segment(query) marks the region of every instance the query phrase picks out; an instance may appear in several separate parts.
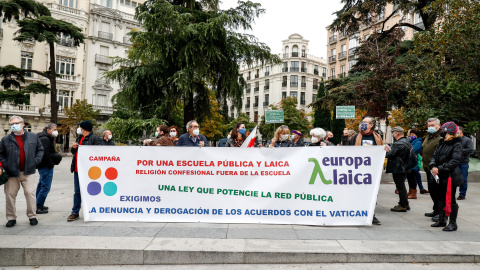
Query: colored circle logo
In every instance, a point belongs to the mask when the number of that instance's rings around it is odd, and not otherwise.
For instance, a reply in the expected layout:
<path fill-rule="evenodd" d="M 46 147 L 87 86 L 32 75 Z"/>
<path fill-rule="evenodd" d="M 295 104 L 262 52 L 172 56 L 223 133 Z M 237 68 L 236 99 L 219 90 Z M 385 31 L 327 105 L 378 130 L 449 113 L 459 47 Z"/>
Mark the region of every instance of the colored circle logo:
<path fill-rule="evenodd" d="M 87 187 L 87 190 L 89 194 L 93 196 L 98 195 L 101 191 L 101 185 L 97 182 L 90 182 Z"/>
<path fill-rule="evenodd" d="M 115 180 L 117 178 L 118 174 L 117 170 L 115 168 L 111 167 L 109 168 L 105 171 L 105 177 L 110 180 Z"/>
<path fill-rule="evenodd" d="M 117 192 L 117 185 L 115 183 L 111 182 L 107 182 L 104 186 L 104 194 L 108 196 L 112 196 L 116 194 Z"/>
<path fill-rule="evenodd" d="M 101 176 L 101 169 L 99 167 L 93 166 L 95 167 L 91 167 L 88 172 L 88 175 L 90 179 L 95 180 L 99 179 Z"/>

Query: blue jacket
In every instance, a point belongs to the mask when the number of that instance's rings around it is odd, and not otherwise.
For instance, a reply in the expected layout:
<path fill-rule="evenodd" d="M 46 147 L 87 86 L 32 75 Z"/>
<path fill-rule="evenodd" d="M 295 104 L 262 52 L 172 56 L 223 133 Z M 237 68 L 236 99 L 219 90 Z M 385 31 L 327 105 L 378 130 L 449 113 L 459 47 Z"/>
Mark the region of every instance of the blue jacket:
<path fill-rule="evenodd" d="M 422 138 L 419 137 L 414 140 L 411 140 L 410 138 L 410 143 L 412 144 L 414 152 L 418 155 L 419 154 L 422 152 Z M 420 167 L 416 166 L 415 167 L 410 170 L 419 170 L 419 168 Z"/>
<path fill-rule="evenodd" d="M 193 138 L 194 137 L 190 137 L 189 133 L 185 133 L 179 137 L 178 144 L 178 146 L 186 146 L 188 147 L 199 146 L 199 142 L 202 141 L 204 142 L 204 146 L 207 147 L 209 146 L 208 142 L 205 136 L 201 135 L 196 136 L 196 140 L 194 143 Z"/>
<path fill-rule="evenodd" d="M 227 138 L 222 138 L 219 142 L 218 147 L 225 147 L 226 146 Z"/>

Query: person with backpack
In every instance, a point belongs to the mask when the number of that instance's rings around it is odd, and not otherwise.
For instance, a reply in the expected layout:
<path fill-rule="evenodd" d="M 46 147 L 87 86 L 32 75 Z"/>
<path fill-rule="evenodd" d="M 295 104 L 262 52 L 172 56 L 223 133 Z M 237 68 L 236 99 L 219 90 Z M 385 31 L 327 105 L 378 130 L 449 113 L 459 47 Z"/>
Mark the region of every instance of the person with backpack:
<path fill-rule="evenodd" d="M 417 165 L 409 171 L 406 176 L 408 181 L 409 189 L 408 194 L 408 199 L 417 199 L 417 183 L 421 193 L 422 194 L 428 193 L 428 190 L 424 189 L 421 178 L 419 163 L 421 167 L 421 161 L 422 155 L 421 157 L 422 147 L 422 139 L 420 135 L 420 131 L 416 128 L 410 130 L 410 142 L 417 157 Z"/>
<path fill-rule="evenodd" d="M 407 190 L 406 192 L 405 181 L 406 173 L 409 172 L 408 165 L 409 167 L 410 152 L 414 152 L 410 144 L 404 136 L 404 129 L 398 126 L 391 129 L 392 136 L 396 139 L 391 148 L 389 146 L 385 146 L 386 156 L 388 160 L 386 168 L 386 173 L 392 173 L 393 177 L 396 187 L 399 192 L 399 203 L 390 210 L 396 212 L 407 212 L 410 208 L 408 201 Z"/>

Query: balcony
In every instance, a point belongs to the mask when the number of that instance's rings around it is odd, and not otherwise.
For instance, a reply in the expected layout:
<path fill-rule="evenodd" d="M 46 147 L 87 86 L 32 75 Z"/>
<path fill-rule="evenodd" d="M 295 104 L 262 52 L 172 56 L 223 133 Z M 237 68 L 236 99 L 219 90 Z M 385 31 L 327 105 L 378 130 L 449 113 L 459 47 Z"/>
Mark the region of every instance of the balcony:
<path fill-rule="evenodd" d="M 47 117 L 51 116 L 51 108 L 49 107 L 43 107 L 42 114 L 44 116 L 49 116 Z M 59 106 L 58 110 L 57 113 L 58 111 L 58 116 L 61 117 L 65 117 L 65 109 L 60 106 Z"/>
<path fill-rule="evenodd" d="M 263 106 L 269 106 L 269 102 L 268 101 L 264 101 L 266 102 L 263 102 Z"/>
<path fill-rule="evenodd" d="M 128 44 L 131 45 L 132 44 L 132 40 L 131 42 L 130 39 L 132 37 L 128 36 L 124 36 L 123 38 L 123 42 L 124 44 Z"/>
<path fill-rule="evenodd" d="M 60 80 L 64 80 L 68 81 L 77 82 L 77 76 L 71 75 L 58 74 L 60 75 L 60 79 L 59 77 Z"/>
<path fill-rule="evenodd" d="M 317 84 L 313 84 L 313 89 L 316 90 L 317 90 L 319 85 Z"/>
<path fill-rule="evenodd" d="M 330 62 L 335 62 L 336 60 L 336 56 L 334 55 L 329 57 L 329 62 L 332 63 Z"/>
<path fill-rule="evenodd" d="M 259 78 L 259 74 L 257 74 L 256 73 L 255 78 Z"/>
<path fill-rule="evenodd" d="M 287 82 L 282 82 L 282 87 L 287 87 Z"/>
<path fill-rule="evenodd" d="M 350 56 L 357 54 L 356 53 L 357 48 L 356 47 L 354 48 L 350 48 L 348 54 Z"/>
<path fill-rule="evenodd" d="M 109 41 L 113 40 L 113 34 L 111 33 L 100 31 L 98 31 L 98 38 L 104 39 L 107 40 L 111 40 Z"/>
<path fill-rule="evenodd" d="M 93 109 L 96 110 L 100 110 L 100 114 L 103 115 L 109 115 L 113 114 L 114 110 L 113 111 L 113 107 L 109 106 L 93 105 Z"/>
<path fill-rule="evenodd" d="M 112 63 L 112 59 L 108 56 L 97 54 L 95 56 L 95 60 L 97 63 L 101 63 L 111 65 Z"/>
<path fill-rule="evenodd" d="M 299 72 L 299 68 L 297 67 L 291 67 L 290 70 L 290 72 Z"/>
<path fill-rule="evenodd" d="M 302 82 L 301 85 L 302 88 L 306 88 L 306 83 L 304 82 Z"/>
<path fill-rule="evenodd" d="M 306 73 L 307 72 L 307 68 L 301 68 L 301 72 Z"/>
<path fill-rule="evenodd" d="M 111 9 L 111 8 L 103 6 L 104 5 L 95 4 L 91 3 L 90 6 L 90 13 L 93 14 L 104 14 L 105 9 Z M 126 20 L 135 21 L 134 14 L 130 14 L 117 10 L 112 11 L 115 12 L 116 15 L 114 16 L 119 16 Z"/>
<path fill-rule="evenodd" d="M 335 35 L 329 38 L 329 44 L 335 43 L 337 40 L 337 36 Z"/>
<path fill-rule="evenodd" d="M 258 103 L 254 103 L 253 106 L 253 107 L 257 108 L 255 107 L 258 107 Z"/>
<path fill-rule="evenodd" d="M 269 76 L 270 74 L 270 72 L 265 72 L 265 75 L 263 76 Z"/>
<path fill-rule="evenodd" d="M 288 67 L 283 67 L 282 70 L 282 72 L 288 72 Z"/>
<path fill-rule="evenodd" d="M 250 103 L 246 103 L 245 105 L 245 109 L 249 109 L 250 107 Z"/>
<path fill-rule="evenodd" d="M 39 116 L 40 114 L 39 108 L 38 106 L 26 105 L 19 105 L 15 106 L 11 104 L 4 103 L 0 105 L 0 113 L 6 115 L 6 114 L 13 115 L 25 116 L 26 115 Z"/>
<path fill-rule="evenodd" d="M 73 41 L 74 40 L 68 39 L 59 39 L 57 43 L 59 45 L 69 47 L 75 47 Z"/>
<path fill-rule="evenodd" d="M 269 90 L 269 85 L 265 85 L 267 86 L 264 86 L 264 90 Z"/>
<path fill-rule="evenodd" d="M 314 70 L 314 75 L 319 75 L 319 71 L 318 70 Z"/>
<path fill-rule="evenodd" d="M 255 87 L 254 90 L 254 92 L 258 92 L 259 91 L 259 87 Z"/>
<path fill-rule="evenodd" d="M 246 89 L 246 92 L 247 94 L 251 92 L 251 89 L 249 88 L 250 89 Z"/>
<path fill-rule="evenodd" d="M 283 54 L 284 59 L 285 58 L 288 58 L 290 56 L 288 55 L 290 54 L 287 53 Z"/>
<path fill-rule="evenodd" d="M 292 57 L 298 57 L 298 52 L 292 52 Z"/>
<path fill-rule="evenodd" d="M 291 82 L 290 85 L 290 87 L 298 87 L 298 82 Z"/>
<path fill-rule="evenodd" d="M 307 54 L 303 53 L 302 52 L 302 57 L 306 58 L 307 56 Z"/>
<path fill-rule="evenodd" d="M 346 38 L 347 36 L 345 32 L 341 32 L 343 33 L 340 33 L 340 37 L 339 40 L 342 40 Z"/>
<path fill-rule="evenodd" d="M 326 78 L 326 73 L 322 73 L 322 77 Z"/>
<path fill-rule="evenodd" d="M 72 8 L 66 6 L 60 5 L 56 3 L 45 3 L 44 5 L 48 8 L 52 10 L 57 10 L 68 13 L 78 15 L 87 17 L 87 13 L 84 11 L 78 9 Z M 59 1 L 54 1 L 57 2 Z"/>
<path fill-rule="evenodd" d="M 347 57 L 347 52 L 345 51 L 341 52 L 338 54 L 338 59 L 341 60 Z"/>

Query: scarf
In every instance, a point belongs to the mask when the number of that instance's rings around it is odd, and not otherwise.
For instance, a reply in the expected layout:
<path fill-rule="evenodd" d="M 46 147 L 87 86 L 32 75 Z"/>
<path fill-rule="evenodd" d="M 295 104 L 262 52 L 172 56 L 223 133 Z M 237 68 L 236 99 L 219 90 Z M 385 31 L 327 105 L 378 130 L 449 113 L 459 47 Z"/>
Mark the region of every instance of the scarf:
<path fill-rule="evenodd" d="M 452 211 L 451 204 L 451 199 L 452 185 L 452 181 L 451 177 L 448 177 L 447 189 L 446 196 L 446 204 L 444 208 L 445 214 L 445 216 L 449 217 Z"/>
<path fill-rule="evenodd" d="M 371 132 L 360 131 L 360 133 L 364 136 L 368 136 L 372 135 L 374 131 L 373 130 L 372 128 L 370 131 Z"/>

